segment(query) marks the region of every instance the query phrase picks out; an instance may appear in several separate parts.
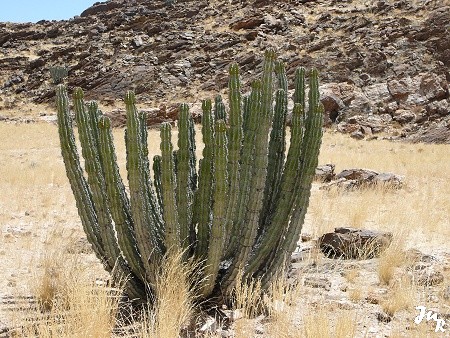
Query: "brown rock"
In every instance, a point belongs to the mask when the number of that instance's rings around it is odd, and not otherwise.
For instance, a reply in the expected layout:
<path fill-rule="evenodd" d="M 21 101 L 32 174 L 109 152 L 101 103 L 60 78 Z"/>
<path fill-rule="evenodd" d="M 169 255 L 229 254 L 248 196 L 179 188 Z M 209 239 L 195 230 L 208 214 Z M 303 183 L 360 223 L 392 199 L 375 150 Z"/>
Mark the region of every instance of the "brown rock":
<path fill-rule="evenodd" d="M 428 267 L 428 268 L 420 270 L 416 273 L 414 279 L 417 284 L 423 286 L 434 286 L 443 283 L 444 279 L 444 275 L 439 271 L 435 271 L 432 267 Z"/>
<path fill-rule="evenodd" d="M 389 81 L 387 84 L 388 89 L 392 97 L 396 100 L 404 100 L 410 93 L 410 86 L 404 79 L 398 80 L 394 79 L 396 80 Z"/>
<path fill-rule="evenodd" d="M 255 16 L 257 17 L 243 18 L 238 19 L 230 24 L 230 28 L 234 30 L 247 29 L 253 29 L 259 26 L 264 23 L 264 17 L 260 16 Z"/>
<path fill-rule="evenodd" d="M 343 178 L 347 180 L 353 180 L 364 181 L 368 182 L 373 180 L 378 174 L 377 172 L 367 169 L 347 169 L 342 171 L 338 174 L 336 176 L 337 179 Z"/>
<path fill-rule="evenodd" d="M 318 241 L 319 246 L 321 250 L 327 257 L 332 258 L 357 259 L 365 259 L 377 257 L 385 249 L 390 245 L 392 238 L 392 233 L 388 232 L 382 232 L 345 227 L 341 228 L 336 228 L 335 232 L 322 235 Z"/>

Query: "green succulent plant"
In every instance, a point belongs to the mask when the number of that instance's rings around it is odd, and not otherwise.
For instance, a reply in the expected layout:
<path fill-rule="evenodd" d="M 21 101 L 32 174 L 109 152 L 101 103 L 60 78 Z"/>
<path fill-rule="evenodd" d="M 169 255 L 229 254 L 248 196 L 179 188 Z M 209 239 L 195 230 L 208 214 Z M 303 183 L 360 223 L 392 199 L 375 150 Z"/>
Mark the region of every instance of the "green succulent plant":
<path fill-rule="evenodd" d="M 67 91 L 63 85 L 58 86 L 56 92 L 59 132 L 63 158 L 84 230 L 94 251 L 115 278 L 127 276 L 126 292 L 129 297 L 139 302 L 151 301 L 159 264 L 164 256 L 174 250 L 184 250 L 186 259 L 194 258 L 203 262 L 204 276 L 200 291 L 202 299 L 229 300 L 240 271 L 244 278 L 260 278 L 263 289 L 268 286 L 296 248 L 308 206 L 311 186 L 317 163 L 322 134 L 323 107 L 319 101 L 318 72 L 314 69 L 309 72 L 309 96 L 305 94 L 305 69 L 299 68 L 295 73 L 290 145 L 286 152 L 286 122 L 288 110 L 288 86 L 284 64 L 276 60 L 275 51 L 269 50 L 265 54 L 261 79 L 254 82 L 249 95 L 242 95 L 238 64 L 232 64 L 229 69 L 228 112 L 221 97 L 216 97 L 214 107 L 211 100 L 203 100 L 202 107 L 203 158 L 197 164 L 194 123 L 188 105 L 182 104 L 179 109 L 178 132 L 178 150 L 174 151 L 171 136 L 171 125 L 165 122 L 161 127 L 161 154 L 153 157 L 153 178 L 150 172 L 150 162 L 148 156 L 146 115 L 137 111 L 134 93 L 128 92 L 125 97 L 127 119 L 125 136 L 129 193 L 121 177 L 115 153 L 110 120 L 101 114 L 96 103 L 84 103 L 82 89 L 74 89 L 73 104 L 84 163 L 83 171 L 75 140 Z"/>
<path fill-rule="evenodd" d="M 50 67 L 49 71 L 52 78 L 54 84 L 61 84 L 63 81 L 68 75 L 68 71 L 67 67 L 61 66 L 56 66 L 54 67 Z"/>

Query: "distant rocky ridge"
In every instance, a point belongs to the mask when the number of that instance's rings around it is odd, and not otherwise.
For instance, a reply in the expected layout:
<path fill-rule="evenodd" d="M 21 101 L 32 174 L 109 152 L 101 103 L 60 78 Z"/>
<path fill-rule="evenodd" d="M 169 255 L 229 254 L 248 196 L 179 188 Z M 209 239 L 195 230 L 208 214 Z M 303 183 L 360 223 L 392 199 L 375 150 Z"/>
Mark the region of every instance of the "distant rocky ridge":
<path fill-rule="evenodd" d="M 321 73 L 322 100 L 326 109 L 327 125 L 356 138 L 373 138 L 378 134 L 424 142 L 450 143 L 450 104 L 448 83 L 450 78 L 450 7 L 440 0 L 403 1 L 317 0 L 189 1 L 178 1 L 169 6 L 169 1 L 127 0 L 114 0 L 96 4 L 69 21 L 43 21 L 33 24 L 0 23 L 0 112 L 17 108 L 26 103 L 40 104 L 53 101 L 54 91 L 48 68 L 65 64 L 69 69 L 68 84 L 70 88 L 82 86 L 88 99 L 100 99 L 106 107 L 111 106 L 110 115 L 121 114 L 113 105 L 129 89 L 134 89 L 140 102 L 153 112 L 156 122 L 176 119 L 176 107 L 179 102 L 194 103 L 219 91 L 225 93 L 228 66 L 233 60 L 240 64 L 246 89 L 259 72 L 263 51 L 268 47 L 274 47 L 285 62 L 291 78 L 296 66 L 317 67 Z"/>

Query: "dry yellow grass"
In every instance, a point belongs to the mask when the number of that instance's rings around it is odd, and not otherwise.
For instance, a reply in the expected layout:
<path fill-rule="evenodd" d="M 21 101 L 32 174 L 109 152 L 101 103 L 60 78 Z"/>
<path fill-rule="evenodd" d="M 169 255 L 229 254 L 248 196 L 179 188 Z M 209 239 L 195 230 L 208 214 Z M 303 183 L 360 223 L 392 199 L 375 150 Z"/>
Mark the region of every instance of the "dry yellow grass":
<path fill-rule="evenodd" d="M 39 259 L 37 267 L 39 269 L 31 282 L 30 288 L 35 292 L 36 306 L 32 306 L 17 316 L 15 325 L 17 328 L 15 332 L 19 337 L 66 338 L 82 338 L 87 337 L 110 338 L 113 334 L 113 330 L 116 325 L 116 317 L 122 292 L 121 288 L 110 288 L 106 282 L 93 280 L 89 271 L 89 267 L 81 263 L 79 257 L 67 253 L 66 248 L 59 240 L 53 242 L 52 248 Z"/>
<path fill-rule="evenodd" d="M 169 252 L 162 262 L 160 272 L 156 279 L 155 292 L 156 302 L 153 307 L 144 310 L 143 318 L 136 332 L 137 337 L 142 338 L 164 338 L 172 337 L 176 338 L 182 330 L 187 328 L 191 321 L 194 315 L 194 302 L 196 298 L 195 293 L 201 282 L 198 264 L 194 264 L 193 262 L 183 263 L 183 252 Z"/>
<path fill-rule="evenodd" d="M 404 249 L 405 243 L 404 236 L 401 234 L 395 234 L 393 240 L 391 244 L 380 256 L 378 263 L 378 267 L 377 272 L 380 283 L 388 285 L 394 277 L 396 271 L 400 266 L 406 262 L 406 257 Z"/>
<path fill-rule="evenodd" d="M 315 338 L 319 337 L 324 338 L 343 338 L 354 337 L 356 333 L 356 323 L 357 321 L 354 313 L 347 311 L 341 312 L 337 315 L 331 316 L 330 313 L 324 310 L 317 310 L 310 311 L 314 314 L 304 316 L 304 328 L 303 337 L 308 338 Z"/>
<path fill-rule="evenodd" d="M 390 289 L 386 298 L 381 304 L 381 306 L 384 312 L 391 316 L 398 312 L 402 310 L 411 310 L 417 303 L 417 289 L 411 282 L 404 279 L 400 281 Z"/>
<path fill-rule="evenodd" d="M 305 230 L 316 235 L 332 230 L 337 226 L 356 226 L 402 233 L 406 240 L 406 247 L 413 247 L 420 249 L 441 248 L 447 246 L 446 240 L 450 235 L 450 222 L 446 211 L 450 210 L 450 200 L 444 196 L 450 196 L 450 173 L 449 145 L 404 144 L 387 141 L 355 141 L 342 134 L 325 133 L 319 163 L 335 163 L 337 172 L 350 168 L 366 168 L 381 172 L 391 172 L 405 176 L 406 185 L 404 189 L 397 190 L 375 189 L 364 189 L 352 192 L 338 191 L 313 191 Z"/>
<path fill-rule="evenodd" d="M 298 324 L 299 320 L 296 306 L 301 296 L 302 289 L 299 281 L 289 282 L 285 273 L 281 273 L 273 282 L 264 296 L 264 303 L 268 313 L 269 321 L 266 326 L 267 336 L 274 338 L 278 338 L 301 337 L 301 329 Z"/>

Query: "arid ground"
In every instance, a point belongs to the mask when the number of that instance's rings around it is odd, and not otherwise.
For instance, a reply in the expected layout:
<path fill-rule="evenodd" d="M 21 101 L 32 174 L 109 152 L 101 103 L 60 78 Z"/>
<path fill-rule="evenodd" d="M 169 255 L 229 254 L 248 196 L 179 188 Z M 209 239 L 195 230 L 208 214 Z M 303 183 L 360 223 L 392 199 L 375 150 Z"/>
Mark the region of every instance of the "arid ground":
<path fill-rule="evenodd" d="M 320 183 L 315 183 L 303 233 L 311 235 L 312 240 L 301 243 L 290 277 L 299 282 L 290 305 L 275 307 L 271 315 L 254 319 L 237 318 L 228 329 L 211 331 L 210 336 L 265 337 L 450 337 L 450 154 L 448 145 L 410 144 L 382 140 L 358 141 L 337 133 L 325 132 L 319 163 L 334 163 L 337 171 L 348 168 L 368 168 L 382 172 L 391 172 L 405 176 L 404 185 L 399 189 L 377 187 L 348 191 L 341 189 L 323 190 Z M 8 331 L 42 317 L 33 305 L 43 292 L 43 287 L 55 288 L 70 275 L 70 271 L 76 271 L 89 284 L 101 286 L 108 277 L 91 251 L 83 232 L 61 158 L 56 125 L 48 123 L 0 123 L 0 130 L 0 290 L 0 328 L 3 336 L 8 336 Z M 393 244 L 379 258 L 364 260 L 335 260 L 326 258 L 315 248 L 315 240 L 322 234 L 340 226 L 345 226 L 393 232 Z M 445 332 L 435 332 L 436 324 L 434 320 L 417 324 L 413 321 L 419 313 L 416 306 L 425 306 L 445 322 Z M 114 132 L 118 158 L 125 178 L 125 154 L 122 128 Z M 149 130 L 149 152 L 155 155 L 159 150 L 159 134 L 157 130 Z M 73 332 L 71 337 L 83 337 L 87 333 Z M 92 321 L 96 313 L 91 313 L 86 322 Z M 197 132 L 198 142 L 201 134 Z"/>

